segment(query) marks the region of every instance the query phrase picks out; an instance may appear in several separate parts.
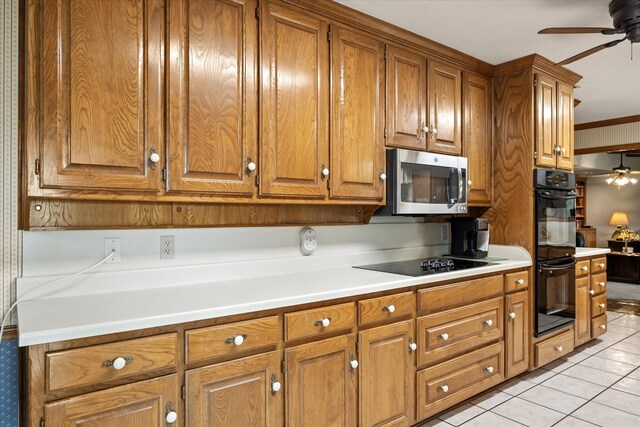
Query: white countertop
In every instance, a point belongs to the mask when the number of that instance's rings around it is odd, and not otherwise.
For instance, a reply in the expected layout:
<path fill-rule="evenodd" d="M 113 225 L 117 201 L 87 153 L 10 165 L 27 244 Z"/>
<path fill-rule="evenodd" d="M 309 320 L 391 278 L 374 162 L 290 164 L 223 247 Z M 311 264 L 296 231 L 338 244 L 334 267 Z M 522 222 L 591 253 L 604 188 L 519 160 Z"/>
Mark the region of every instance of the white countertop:
<path fill-rule="evenodd" d="M 122 286 L 116 290 L 88 293 L 84 292 L 43 293 L 39 298 L 22 301 L 18 306 L 19 345 L 24 346 L 200 320 L 358 295 L 475 276 L 531 266 L 531 260 L 527 252 L 517 247 L 497 247 L 489 256 L 507 259 L 488 266 L 427 276 L 413 277 L 353 268 L 342 265 L 328 269 L 326 260 L 306 269 L 300 267 L 284 268 L 287 264 L 282 261 L 272 263 L 271 273 L 265 273 L 269 264 L 260 266 L 261 276 L 231 277 L 221 274 L 222 280 L 217 280 L 211 269 L 206 270 L 206 278 L 191 276 L 187 282 L 171 285 L 134 287 L 127 289 Z M 234 271 L 255 271 L 253 262 L 232 265 Z M 353 265 L 365 265 L 377 257 L 359 257 Z M 123 277 L 110 278 L 122 282 Z M 218 267 L 222 272 L 228 265 Z M 345 264 L 335 259 L 335 264 Z M 341 256 L 350 260 L 357 258 Z"/>
<path fill-rule="evenodd" d="M 574 256 L 576 258 L 581 258 L 594 256 L 606 254 L 612 251 L 608 248 L 595 248 L 581 247 L 577 247 L 576 252 Z"/>

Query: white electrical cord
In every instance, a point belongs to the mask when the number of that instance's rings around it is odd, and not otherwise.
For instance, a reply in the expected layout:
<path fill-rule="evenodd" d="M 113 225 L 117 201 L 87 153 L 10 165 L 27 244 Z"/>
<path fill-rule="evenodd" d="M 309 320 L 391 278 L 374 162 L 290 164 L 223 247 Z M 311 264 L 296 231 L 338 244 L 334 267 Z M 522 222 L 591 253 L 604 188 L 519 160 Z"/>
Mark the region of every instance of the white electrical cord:
<path fill-rule="evenodd" d="M 68 276 L 63 277 L 43 284 L 29 291 L 16 300 L 6 313 L 3 319 L 2 323 L 0 327 L 0 341 L 2 340 L 5 324 L 12 310 L 16 307 L 18 303 L 22 301 L 36 291 L 49 286 L 53 284 L 61 282 L 75 277 L 85 273 L 95 268 L 109 260 L 115 253 L 114 249 L 110 254 L 100 261 L 83 270 Z"/>

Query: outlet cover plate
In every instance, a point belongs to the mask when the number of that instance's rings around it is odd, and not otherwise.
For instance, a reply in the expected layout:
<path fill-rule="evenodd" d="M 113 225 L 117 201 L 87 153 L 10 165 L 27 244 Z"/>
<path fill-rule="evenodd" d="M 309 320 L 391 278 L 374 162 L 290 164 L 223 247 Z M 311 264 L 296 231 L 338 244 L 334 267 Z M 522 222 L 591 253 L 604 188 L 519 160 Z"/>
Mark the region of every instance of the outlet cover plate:
<path fill-rule="evenodd" d="M 104 245 L 104 254 L 105 258 L 114 251 L 115 251 L 114 255 L 110 259 L 105 262 L 105 264 L 110 263 L 121 263 L 121 238 L 105 238 Z"/>
<path fill-rule="evenodd" d="M 171 259 L 175 258 L 175 236 L 171 235 L 172 236 L 160 236 L 160 259 Z"/>

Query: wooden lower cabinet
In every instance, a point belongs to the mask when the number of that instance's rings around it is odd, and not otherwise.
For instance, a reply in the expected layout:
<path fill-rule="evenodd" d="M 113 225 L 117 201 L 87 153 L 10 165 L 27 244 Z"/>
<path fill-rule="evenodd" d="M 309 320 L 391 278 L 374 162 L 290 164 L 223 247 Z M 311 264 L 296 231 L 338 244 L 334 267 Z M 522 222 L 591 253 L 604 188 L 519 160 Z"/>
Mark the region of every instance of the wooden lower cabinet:
<path fill-rule="evenodd" d="M 528 310 L 529 304 L 528 291 L 526 290 L 505 296 L 505 333 L 506 359 L 505 374 L 506 378 L 510 378 L 527 370 L 529 359 L 529 321 Z"/>
<path fill-rule="evenodd" d="M 414 341 L 414 320 L 400 322 L 363 331 L 359 333 L 359 350 L 360 374 L 359 378 L 360 416 L 359 427 L 365 427 L 384 426 L 389 427 L 411 426 L 415 418 L 415 395 L 414 376 L 415 357 L 411 345 Z"/>
<path fill-rule="evenodd" d="M 282 375 L 280 371 L 280 351 L 274 351 L 269 353 L 253 356 L 192 370 L 186 371 L 186 425 L 202 427 L 232 427 L 237 426 L 272 427 L 283 426 L 283 392 L 278 388 L 282 383 Z"/>
<path fill-rule="evenodd" d="M 291 427 L 305 426 L 312 427 L 355 427 L 357 423 L 357 397 L 356 393 L 358 368 L 351 368 L 351 362 L 356 360 L 355 343 L 355 334 L 350 334 L 285 349 L 286 407 L 286 426 Z"/>
<path fill-rule="evenodd" d="M 417 372 L 417 415 L 419 420 L 426 419 L 503 381 L 504 377 L 503 365 L 504 359 L 502 342 L 485 347 L 427 369 Z"/>
<path fill-rule="evenodd" d="M 178 376 L 175 374 L 159 378 L 135 383 L 77 396 L 46 404 L 44 422 L 44 426 L 67 427 L 78 427 L 82 426 L 103 427 L 136 426 L 153 427 L 176 427 L 181 425 L 182 414 L 178 414 L 174 423 L 167 423 L 167 415 L 171 412 L 177 412 L 177 406 L 180 401 Z"/>
<path fill-rule="evenodd" d="M 590 291 L 590 281 L 589 276 L 585 277 L 579 278 L 576 279 L 575 312 L 575 321 L 574 325 L 575 339 L 575 346 L 578 346 L 590 340 L 591 338 L 591 325 L 590 302 L 591 298 Z"/>

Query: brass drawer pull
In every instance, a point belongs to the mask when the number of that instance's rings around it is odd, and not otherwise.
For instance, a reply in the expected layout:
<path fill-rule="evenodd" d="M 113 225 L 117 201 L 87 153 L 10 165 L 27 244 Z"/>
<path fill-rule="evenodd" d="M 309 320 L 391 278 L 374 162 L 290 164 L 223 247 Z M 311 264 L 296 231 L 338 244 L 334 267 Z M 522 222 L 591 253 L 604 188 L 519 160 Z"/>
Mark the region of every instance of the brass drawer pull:
<path fill-rule="evenodd" d="M 123 369 L 126 365 L 130 364 L 133 360 L 133 356 L 129 356 L 119 357 L 114 358 L 116 359 L 111 360 L 107 360 L 103 361 L 101 366 L 104 368 L 108 368 L 112 367 L 117 370 Z"/>

